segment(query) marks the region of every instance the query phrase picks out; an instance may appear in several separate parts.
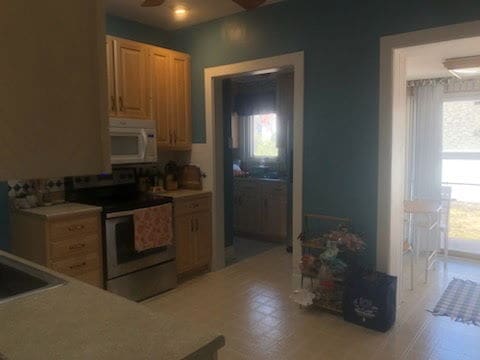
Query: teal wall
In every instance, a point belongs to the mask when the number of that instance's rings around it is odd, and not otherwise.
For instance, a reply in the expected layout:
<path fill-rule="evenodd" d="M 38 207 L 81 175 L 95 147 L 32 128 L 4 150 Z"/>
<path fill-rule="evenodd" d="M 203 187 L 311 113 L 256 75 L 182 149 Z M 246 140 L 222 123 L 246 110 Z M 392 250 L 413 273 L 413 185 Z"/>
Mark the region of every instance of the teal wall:
<path fill-rule="evenodd" d="M 363 1 L 354 0 L 322 1 L 292 0 L 173 32 L 168 44 L 179 50 L 190 53 L 192 57 L 192 94 L 194 142 L 205 142 L 205 133 L 203 68 L 304 50 L 305 54 L 304 178 L 304 211 L 352 217 L 356 230 L 365 234 L 369 246 L 365 261 L 373 265 L 375 261 L 377 181 L 379 66 L 379 40 L 381 36 L 480 19 L 480 1 L 377 0 Z"/>
<path fill-rule="evenodd" d="M 139 23 L 111 15 L 107 15 L 106 20 L 106 30 L 107 34 L 133 40 L 160 46 L 166 46 L 169 38 L 169 33 L 163 30 Z"/>

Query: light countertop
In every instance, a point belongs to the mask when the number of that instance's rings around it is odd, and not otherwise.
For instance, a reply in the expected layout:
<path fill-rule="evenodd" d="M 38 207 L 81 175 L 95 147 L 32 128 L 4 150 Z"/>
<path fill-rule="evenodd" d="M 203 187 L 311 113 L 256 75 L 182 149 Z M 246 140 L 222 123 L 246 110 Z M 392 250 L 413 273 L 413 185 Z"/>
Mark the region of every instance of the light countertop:
<path fill-rule="evenodd" d="M 287 181 L 286 179 L 282 179 L 280 178 L 276 179 L 270 178 L 249 177 L 234 177 L 234 181 L 248 181 L 267 182 L 286 183 Z"/>
<path fill-rule="evenodd" d="M 0 317 L 1 321 L 0 352 L 8 359 L 16 360 L 29 359 L 65 359 L 114 360 L 149 359 L 169 360 L 182 359 L 210 359 L 225 343 L 224 337 L 218 333 L 202 326 L 178 321 L 165 314 L 154 312 L 144 306 L 73 279 L 56 273 L 27 261 L 21 261 L 67 280 L 68 284 L 28 296 L 0 304 Z M 18 258 L 0 251 L 0 254 L 18 260 Z"/>
<path fill-rule="evenodd" d="M 38 216 L 46 218 L 52 218 L 62 216 L 84 214 L 90 212 L 101 212 L 102 208 L 97 206 L 85 205 L 87 204 L 71 203 L 70 202 L 55 205 L 39 207 L 27 209 L 16 209 L 15 211 L 31 215 Z"/>
<path fill-rule="evenodd" d="M 173 199 L 174 199 L 197 196 L 211 194 L 211 191 L 207 190 L 198 190 L 184 189 L 180 189 L 178 190 L 170 191 L 159 194 L 159 195 L 169 197 Z"/>

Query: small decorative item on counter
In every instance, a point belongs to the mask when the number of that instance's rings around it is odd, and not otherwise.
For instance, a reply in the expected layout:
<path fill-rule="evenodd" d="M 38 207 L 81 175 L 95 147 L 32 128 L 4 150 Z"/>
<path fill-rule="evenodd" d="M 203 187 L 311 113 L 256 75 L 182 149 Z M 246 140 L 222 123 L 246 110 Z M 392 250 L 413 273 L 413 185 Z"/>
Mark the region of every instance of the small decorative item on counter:
<path fill-rule="evenodd" d="M 168 191 L 177 190 L 178 188 L 178 167 L 176 163 L 177 162 L 171 161 L 165 165 L 165 171 L 164 188 Z"/>

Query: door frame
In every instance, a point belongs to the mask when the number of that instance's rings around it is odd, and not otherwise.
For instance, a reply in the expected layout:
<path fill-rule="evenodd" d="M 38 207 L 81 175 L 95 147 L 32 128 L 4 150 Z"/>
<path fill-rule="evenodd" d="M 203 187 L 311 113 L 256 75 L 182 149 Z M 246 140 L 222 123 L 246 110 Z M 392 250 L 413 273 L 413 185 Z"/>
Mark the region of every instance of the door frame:
<path fill-rule="evenodd" d="M 475 21 L 382 37 L 380 41 L 380 78 L 379 101 L 379 138 L 378 171 L 377 235 L 377 250 L 376 261 L 377 269 L 399 277 L 402 272 L 402 247 L 404 227 L 403 220 L 403 212 L 405 163 L 406 83 L 406 58 L 403 49 L 408 47 L 480 36 L 480 21 Z"/>
<path fill-rule="evenodd" d="M 223 129 L 221 112 L 222 97 L 220 84 L 222 79 L 236 75 L 247 74 L 277 68 L 292 67 L 294 74 L 293 145 L 293 170 L 292 231 L 293 237 L 300 233 L 302 228 L 303 200 L 303 124 L 304 102 L 304 52 L 297 52 L 282 55 L 208 68 L 204 69 L 206 140 L 205 144 L 192 144 L 192 163 L 199 164 L 207 175 L 204 181 L 204 187 L 212 192 L 213 210 L 212 208 L 213 228 L 212 235 L 213 239 L 212 270 L 222 269 L 225 265 L 224 222 L 224 177 L 223 154 Z M 301 249 L 298 242 L 293 241 L 293 267 L 299 280 L 300 277 L 296 268 L 300 258 Z"/>

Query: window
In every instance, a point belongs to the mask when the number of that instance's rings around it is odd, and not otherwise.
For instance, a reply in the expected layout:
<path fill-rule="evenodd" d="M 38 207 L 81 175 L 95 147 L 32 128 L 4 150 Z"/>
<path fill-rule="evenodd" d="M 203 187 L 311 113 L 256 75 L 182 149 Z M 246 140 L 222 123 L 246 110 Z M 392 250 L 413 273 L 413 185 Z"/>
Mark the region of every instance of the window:
<path fill-rule="evenodd" d="M 448 101 L 444 102 L 443 111 L 443 152 L 462 152 L 467 153 L 476 152 L 480 152 L 480 102 L 475 100 L 463 100 L 459 101 Z"/>
<path fill-rule="evenodd" d="M 251 157 L 258 158 L 278 158 L 277 137 L 277 117 L 275 113 L 267 114 L 253 115 L 250 122 L 251 132 Z"/>

